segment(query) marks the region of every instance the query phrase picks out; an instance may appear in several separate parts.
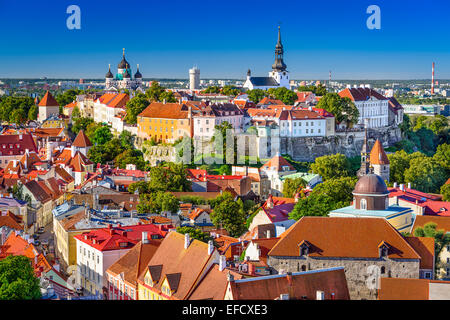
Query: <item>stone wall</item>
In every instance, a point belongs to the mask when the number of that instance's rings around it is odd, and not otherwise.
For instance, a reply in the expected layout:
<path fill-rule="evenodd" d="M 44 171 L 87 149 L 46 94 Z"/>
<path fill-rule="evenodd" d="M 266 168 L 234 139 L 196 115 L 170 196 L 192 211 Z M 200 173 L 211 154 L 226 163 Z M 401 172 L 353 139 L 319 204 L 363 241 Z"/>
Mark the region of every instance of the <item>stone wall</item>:
<path fill-rule="evenodd" d="M 150 146 L 152 147 L 147 147 L 147 151 L 144 155 L 144 160 L 149 161 L 152 166 L 154 166 L 163 161 L 172 162 L 176 162 L 176 155 L 175 148 L 171 146 Z"/>
<path fill-rule="evenodd" d="M 364 130 L 356 130 L 354 131 L 346 131 L 336 132 L 335 136 L 321 137 L 288 138 L 284 137 L 280 138 L 280 154 L 289 154 L 296 161 L 306 161 L 310 162 L 314 161 L 316 157 L 332 154 L 340 153 L 350 157 L 356 156 L 360 155 L 361 148 L 364 141 Z M 400 128 L 393 126 L 388 127 L 368 129 L 368 139 L 369 145 L 371 148 L 378 138 L 384 147 L 391 146 L 402 139 Z"/>
<path fill-rule="evenodd" d="M 373 289 L 369 288 L 368 281 L 375 279 L 373 271 L 367 268 L 373 265 L 385 268 L 385 273 L 380 277 L 405 278 L 419 278 L 419 260 L 405 259 L 378 259 L 334 258 L 300 257 L 279 257 L 269 256 L 268 261 L 268 265 L 275 269 L 278 273 L 293 272 L 297 272 L 335 267 L 344 267 L 351 300 L 367 299 L 372 300 L 377 299 L 377 290 L 375 284 Z"/>

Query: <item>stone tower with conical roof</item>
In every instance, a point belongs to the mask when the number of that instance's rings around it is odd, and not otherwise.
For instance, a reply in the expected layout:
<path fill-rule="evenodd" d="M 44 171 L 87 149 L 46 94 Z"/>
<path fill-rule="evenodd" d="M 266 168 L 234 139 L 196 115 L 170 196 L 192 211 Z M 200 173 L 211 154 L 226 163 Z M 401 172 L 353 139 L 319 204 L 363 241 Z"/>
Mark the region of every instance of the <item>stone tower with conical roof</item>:
<path fill-rule="evenodd" d="M 374 173 L 378 175 L 384 180 L 389 182 L 390 170 L 390 163 L 388 158 L 380 141 L 377 139 L 370 153 L 370 167 L 372 167 Z"/>

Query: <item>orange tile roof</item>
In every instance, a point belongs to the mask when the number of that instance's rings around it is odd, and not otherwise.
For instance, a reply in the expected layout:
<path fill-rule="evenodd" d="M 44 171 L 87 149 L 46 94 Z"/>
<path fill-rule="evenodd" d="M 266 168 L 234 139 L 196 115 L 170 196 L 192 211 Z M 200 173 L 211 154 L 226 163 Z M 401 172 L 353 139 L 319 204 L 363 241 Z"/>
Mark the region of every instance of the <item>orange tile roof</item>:
<path fill-rule="evenodd" d="M 69 163 L 69 166 L 73 167 L 73 171 L 79 172 L 83 172 L 86 171 L 85 168 L 85 166 L 93 164 L 92 160 L 91 162 L 85 155 L 80 152 L 78 150 L 73 158 L 72 157 Z"/>
<path fill-rule="evenodd" d="M 1 248 L 0 259 L 10 255 L 23 255 L 33 260 L 38 254 L 37 250 L 32 243 L 28 243 L 24 238 L 14 232 L 12 232 L 7 239 L 4 244 Z"/>
<path fill-rule="evenodd" d="M 214 264 L 205 276 L 194 290 L 192 294 L 186 300 L 223 300 L 225 295 L 228 282 L 227 277 L 228 272 L 233 275 L 234 279 L 238 280 L 243 278 L 243 276 L 236 272 L 226 269 L 219 271 L 219 266 L 216 264 Z"/>
<path fill-rule="evenodd" d="M 435 247 L 435 243 L 434 238 L 430 237 L 418 237 L 408 236 L 410 237 L 405 237 L 405 239 L 415 251 L 419 254 L 421 258 L 420 265 L 420 269 L 433 269 L 434 263 Z"/>
<path fill-rule="evenodd" d="M 180 274 L 179 280 L 175 291 L 170 298 L 183 300 L 192 290 L 194 285 L 200 276 L 205 270 L 207 264 L 214 255 L 208 255 L 208 244 L 194 239 L 192 240 L 187 249 L 184 250 L 185 236 L 172 230 L 165 238 L 156 252 L 153 256 L 148 265 L 149 270 L 158 269 L 154 280 L 156 283 L 152 289 L 160 291 L 162 283 L 167 275 L 176 274 Z M 139 283 L 143 284 L 143 279 L 145 272 L 139 276 Z"/>
<path fill-rule="evenodd" d="M 117 94 L 119 93 L 107 93 L 98 98 L 100 102 L 100 103 L 104 104 L 110 107 L 117 108 L 121 108 L 126 106 L 126 104 L 129 100 L 129 95 L 125 93 Z"/>
<path fill-rule="evenodd" d="M 211 211 L 211 210 L 199 208 L 195 208 L 189 215 L 189 219 L 194 220 L 204 212 L 205 212 L 209 215 Z"/>
<path fill-rule="evenodd" d="M 260 102 L 259 100 L 258 104 L 263 104 L 263 105 L 267 104 L 271 104 L 284 105 L 284 104 L 281 100 L 269 98 L 270 97 L 264 97 Z"/>
<path fill-rule="evenodd" d="M 76 147 L 83 148 L 87 147 L 92 146 L 92 144 L 91 142 L 84 132 L 84 130 L 80 130 L 73 142 L 72 145 Z"/>
<path fill-rule="evenodd" d="M 59 106 L 58 102 L 56 100 L 51 94 L 48 90 L 42 99 L 39 103 L 38 106 Z"/>
<path fill-rule="evenodd" d="M 13 214 L 12 212 L 8 211 L 7 211 L 5 215 L 1 215 L 0 218 L 0 227 L 6 226 L 6 227 L 17 230 L 23 230 L 23 227 L 19 224 L 18 220 L 19 221 L 18 217 Z"/>
<path fill-rule="evenodd" d="M 378 299 L 381 300 L 429 300 L 429 285 L 430 281 L 425 279 L 414 279 L 396 278 L 392 278 L 382 277 L 380 283 L 380 287 Z"/>
<path fill-rule="evenodd" d="M 446 233 L 450 231 L 450 217 L 444 216 L 434 216 L 420 215 L 416 215 L 416 218 L 411 233 L 414 234 L 415 229 L 418 227 L 422 227 L 426 224 L 430 222 L 433 222 L 437 224 L 437 229 L 444 229 Z"/>
<path fill-rule="evenodd" d="M 388 255 L 390 259 L 420 259 L 419 255 L 408 243 L 397 230 L 384 219 L 364 218 L 320 217 L 305 216 L 300 219 L 283 234 L 280 240 L 269 253 L 269 256 L 298 256 L 299 249 L 298 244 L 302 241 L 308 241 L 311 246 L 309 250 L 309 256 L 314 257 L 334 257 L 357 258 L 379 258 L 379 253 L 378 246 L 383 241 L 387 243 L 390 247 Z"/>
<path fill-rule="evenodd" d="M 262 169 L 271 170 L 274 168 L 278 171 L 283 171 L 282 167 L 284 166 L 288 166 L 290 171 L 295 171 L 295 168 L 285 159 L 281 156 L 280 155 L 276 155 L 267 162 L 262 166 Z"/>
<path fill-rule="evenodd" d="M 370 163 L 380 165 L 389 164 L 389 160 L 380 141 L 377 139 L 370 153 Z"/>
<path fill-rule="evenodd" d="M 161 242 L 160 240 L 151 240 L 146 245 L 141 242 L 138 243 L 123 256 L 108 268 L 107 272 L 116 276 L 123 272 L 124 280 L 128 282 L 131 286 L 137 286 L 137 280 L 138 276 L 142 273 L 147 266 L 150 260 L 158 248 Z"/>
<path fill-rule="evenodd" d="M 350 299 L 344 268 L 327 269 L 319 271 L 294 273 L 290 275 L 276 275 L 257 277 L 249 279 L 231 281 L 230 283 L 233 299 L 238 300 L 270 300 L 279 299 L 281 294 L 289 294 L 289 299 L 296 300 L 306 299 L 309 300 L 316 300 L 316 294 L 317 290 L 323 291 L 325 295 L 324 299 L 348 300 Z"/>
<path fill-rule="evenodd" d="M 75 107 L 76 105 L 77 107 L 77 102 L 75 101 L 72 102 L 64 106 L 64 108 L 66 108 L 70 109 Z"/>
<path fill-rule="evenodd" d="M 188 108 L 185 104 L 173 103 L 166 103 L 166 104 L 158 102 L 152 102 L 148 107 L 141 112 L 138 116 L 139 117 L 157 118 L 164 119 L 188 119 Z"/>

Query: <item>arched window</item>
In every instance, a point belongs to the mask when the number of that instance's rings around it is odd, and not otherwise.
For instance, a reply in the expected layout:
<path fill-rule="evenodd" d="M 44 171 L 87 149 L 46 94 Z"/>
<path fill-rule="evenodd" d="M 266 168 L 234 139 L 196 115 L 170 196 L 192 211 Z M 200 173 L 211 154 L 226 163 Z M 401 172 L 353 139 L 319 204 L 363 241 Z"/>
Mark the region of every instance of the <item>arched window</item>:
<path fill-rule="evenodd" d="M 360 209 L 362 210 L 366 210 L 367 208 L 367 204 L 366 199 L 361 199 L 360 202 Z"/>

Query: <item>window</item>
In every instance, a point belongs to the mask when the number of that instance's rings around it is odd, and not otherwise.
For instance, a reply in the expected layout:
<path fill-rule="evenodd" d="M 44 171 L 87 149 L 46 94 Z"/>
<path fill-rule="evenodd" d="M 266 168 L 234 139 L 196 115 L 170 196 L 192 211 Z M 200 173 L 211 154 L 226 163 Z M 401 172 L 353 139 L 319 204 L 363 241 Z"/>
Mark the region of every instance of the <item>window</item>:
<path fill-rule="evenodd" d="M 385 268 L 383 265 L 381 268 L 381 274 L 385 274 Z"/>
<path fill-rule="evenodd" d="M 367 204 L 366 199 L 361 199 L 360 202 L 360 209 L 362 210 L 366 210 L 367 208 Z"/>

